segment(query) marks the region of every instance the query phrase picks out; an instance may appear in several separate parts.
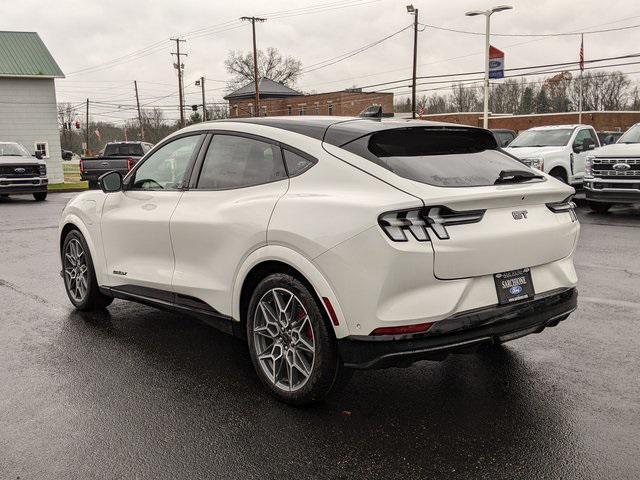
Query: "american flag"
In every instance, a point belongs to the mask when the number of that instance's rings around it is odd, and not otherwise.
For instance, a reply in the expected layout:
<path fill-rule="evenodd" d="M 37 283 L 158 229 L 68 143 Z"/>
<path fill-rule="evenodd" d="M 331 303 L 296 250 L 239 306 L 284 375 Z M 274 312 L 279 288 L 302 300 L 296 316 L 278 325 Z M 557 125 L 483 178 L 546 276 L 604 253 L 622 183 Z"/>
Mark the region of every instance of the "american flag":
<path fill-rule="evenodd" d="M 581 71 L 585 70 L 584 69 L 584 42 L 583 35 L 581 35 L 581 44 L 579 54 L 579 66 Z"/>

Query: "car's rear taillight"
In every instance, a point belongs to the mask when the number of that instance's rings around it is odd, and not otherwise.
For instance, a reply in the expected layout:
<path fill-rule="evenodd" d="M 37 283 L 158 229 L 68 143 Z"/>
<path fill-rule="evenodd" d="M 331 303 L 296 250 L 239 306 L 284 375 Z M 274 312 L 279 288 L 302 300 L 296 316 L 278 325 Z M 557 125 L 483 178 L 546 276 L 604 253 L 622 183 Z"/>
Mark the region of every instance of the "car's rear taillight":
<path fill-rule="evenodd" d="M 79 162 L 79 170 L 81 174 L 85 172 L 84 167 L 84 162 L 85 161 L 81 160 Z"/>
<path fill-rule="evenodd" d="M 576 205 L 572 200 L 572 195 L 566 199 L 562 201 L 558 202 L 548 203 L 546 205 L 552 212 L 557 213 L 569 213 L 572 222 L 577 221 L 577 215 L 575 211 Z"/>
<path fill-rule="evenodd" d="M 420 209 L 412 210 L 388 212 L 379 216 L 378 220 L 379 224 L 390 239 L 394 241 L 407 241 L 406 231 L 411 232 L 415 239 L 419 241 L 429 241 L 429 236 L 426 229 L 426 221 L 421 217 L 421 213 Z"/>
<path fill-rule="evenodd" d="M 389 212 L 381 215 L 378 220 L 380 225 L 391 240 L 396 241 L 408 241 L 405 231 L 411 232 L 414 238 L 419 241 L 426 241 L 430 240 L 427 226 L 430 227 L 437 237 L 442 240 L 448 239 L 449 235 L 446 226 L 467 224 L 480 222 L 484 216 L 485 210 L 457 211 L 445 206 L 434 206 L 421 209 Z"/>
<path fill-rule="evenodd" d="M 422 323 L 420 324 L 408 325 L 404 326 L 390 327 L 381 327 L 374 330 L 370 335 L 399 335 L 408 334 L 423 333 L 429 330 L 434 323 Z"/>
<path fill-rule="evenodd" d="M 127 161 L 127 167 L 128 171 L 131 171 L 135 164 L 135 160 L 132 158 L 128 158 Z"/>

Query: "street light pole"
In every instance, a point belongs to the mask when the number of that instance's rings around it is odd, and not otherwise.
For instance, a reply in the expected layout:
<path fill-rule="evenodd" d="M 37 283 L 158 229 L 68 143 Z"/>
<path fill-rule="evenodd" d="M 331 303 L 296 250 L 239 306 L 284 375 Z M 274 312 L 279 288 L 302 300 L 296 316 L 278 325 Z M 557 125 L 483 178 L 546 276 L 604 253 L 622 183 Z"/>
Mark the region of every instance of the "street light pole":
<path fill-rule="evenodd" d="M 490 19 L 492 14 L 501 11 L 512 9 L 514 7 L 507 5 L 500 5 L 485 11 L 478 10 L 466 12 L 465 16 L 473 16 L 484 15 L 486 19 L 485 46 L 485 65 L 484 88 L 483 113 L 483 128 L 488 128 L 489 93 L 489 69 L 490 57 L 489 59 L 490 51 Z"/>
<path fill-rule="evenodd" d="M 413 64 L 412 87 L 412 118 L 415 119 L 416 117 L 416 88 L 417 66 L 417 51 L 418 29 L 418 15 L 419 11 L 412 4 L 406 6 L 408 13 L 414 15 L 414 35 L 413 58 Z"/>

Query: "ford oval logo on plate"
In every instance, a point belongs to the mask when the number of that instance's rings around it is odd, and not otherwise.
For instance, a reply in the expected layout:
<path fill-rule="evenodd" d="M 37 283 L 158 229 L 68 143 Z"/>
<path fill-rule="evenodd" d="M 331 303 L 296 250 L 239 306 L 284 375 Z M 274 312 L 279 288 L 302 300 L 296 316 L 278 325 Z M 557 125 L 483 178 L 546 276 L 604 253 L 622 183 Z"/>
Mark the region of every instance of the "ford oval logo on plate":
<path fill-rule="evenodd" d="M 522 286 L 518 285 L 514 285 L 516 286 L 512 286 L 509 290 L 509 293 L 512 295 L 517 295 L 521 293 L 523 289 Z"/>
<path fill-rule="evenodd" d="M 618 171 L 626 171 L 630 169 L 631 168 L 629 164 L 625 163 L 618 163 L 613 165 L 613 168 Z"/>

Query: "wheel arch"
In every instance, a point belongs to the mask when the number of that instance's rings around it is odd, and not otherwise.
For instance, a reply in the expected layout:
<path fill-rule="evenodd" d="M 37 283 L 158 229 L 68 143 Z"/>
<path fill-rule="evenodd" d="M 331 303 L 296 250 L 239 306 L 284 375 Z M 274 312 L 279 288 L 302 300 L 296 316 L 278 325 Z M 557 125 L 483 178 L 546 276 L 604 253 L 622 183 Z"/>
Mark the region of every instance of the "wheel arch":
<path fill-rule="evenodd" d="M 555 172 L 560 172 L 564 178 L 566 183 L 568 184 L 569 180 L 569 173 L 565 167 L 565 166 L 558 164 L 556 164 L 550 169 L 548 174 L 551 176 L 555 176 L 552 174 Z"/>
<path fill-rule="evenodd" d="M 98 266 L 103 264 L 103 257 L 99 255 L 91 234 L 89 230 L 81 219 L 75 215 L 69 213 L 60 224 L 59 235 L 59 260 L 62 269 L 62 248 L 67 234 L 72 230 L 76 230 L 81 233 L 88 247 L 93 263 L 97 280 L 99 285 L 104 285 L 104 268 L 99 268 Z"/>
<path fill-rule="evenodd" d="M 253 288 L 258 284 L 260 280 L 270 273 L 279 272 L 289 273 L 304 283 L 316 297 L 321 308 L 330 320 L 331 316 L 323 302 L 323 298 L 327 298 L 334 310 L 339 325 L 330 322 L 337 339 L 349 335 L 347 324 L 338 300 L 328 281 L 312 262 L 301 254 L 289 248 L 281 246 L 265 246 L 250 254 L 240 268 L 234 282 L 233 297 L 233 318 L 237 319 L 244 324 L 246 312 Z"/>

